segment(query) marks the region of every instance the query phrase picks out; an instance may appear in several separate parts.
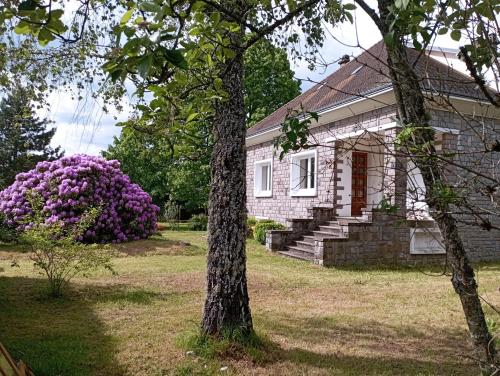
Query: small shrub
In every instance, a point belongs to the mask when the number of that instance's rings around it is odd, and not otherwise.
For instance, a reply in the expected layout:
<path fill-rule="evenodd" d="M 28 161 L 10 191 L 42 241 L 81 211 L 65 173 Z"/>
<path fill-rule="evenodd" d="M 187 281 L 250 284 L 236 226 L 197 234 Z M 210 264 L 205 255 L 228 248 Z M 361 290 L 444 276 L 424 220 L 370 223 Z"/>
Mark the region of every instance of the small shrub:
<path fill-rule="evenodd" d="M 189 221 L 189 226 L 191 230 L 196 231 L 206 231 L 208 226 L 208 216 L 204 214 L 199 214 L 191 217 Z"/>
<path fill-rule="evenodd" d="M 64 288 L 72 278 L 78 275 L 87 276 L 89 272 L 100 267 L 104 267 L 112 271 L 110 250 L 101 245 L 91 244 L 85 244 L 78 241 L 82 234 L 90 228 L 100 214 L 100 208 L 92 208 L 83 213 L 79 221 L 69 226 L 61 220 L 47 222 L 43 209 L 43 199 L 38 194 L 32 194 L 28 199 L 32 208 L 32 214 L 26 218 L 28 224 L 20 235 L 21 243 L 31 252 L 30 257 L 34 264 L 35 268 L 39 269 L 41 273 L 47 275 L 51 296 L 57 297 L 61 296 Z"/>
<path fill-rule="evenodd" d="M 251 217 L 247 217 L 247 225 L 248 227 L 252 227 L 256 225 L 258 222 L 256 218 L 252 216 Z"/>
<path fill-rule="evenodd" d="M 275 220 L 269 219 L 261 219 L 256 222 L 258 223 L 278 223 L 274 221 Z"/>
<path fill-rule="evenodd" d="M 264 245 L 266 240 L 266 231 L 269 230 L 278 230 L 285 229 L 285 226 L 277 222 L 273 221 L 265 220 L 267 221 L 260 221 L 256 224 L 254 232 L 254 237 L 259 243 Z"/>

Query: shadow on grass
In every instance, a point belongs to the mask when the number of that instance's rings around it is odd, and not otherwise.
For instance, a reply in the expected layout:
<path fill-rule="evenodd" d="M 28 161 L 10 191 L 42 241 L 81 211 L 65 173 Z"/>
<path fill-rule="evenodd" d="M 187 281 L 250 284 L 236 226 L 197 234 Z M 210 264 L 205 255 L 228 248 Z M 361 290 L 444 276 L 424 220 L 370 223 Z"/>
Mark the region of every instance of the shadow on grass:
<path fill-rule="evenodd" d="M 158 301 L 171 301 L 181 299 L 186 297 L 186 293 L 166 292 L 161 292 L 134 288 L 127 285 L 86 285 L 80 288 L 74 295 L 79 295 L 84 300 L 96 303 L 114 303 L 124 305 L 132 304 L 137 305 L 150 305 Z"/>
<path fill-rule="evenodd" d="M 467 336 L 463 331 L 446 329 L 439 332 L 420 330 L 412 326 L 388 325 L 380 322 L 359 320 L 346 325 L 341 318 L 321 317 L 317 318 L 309 317 L 284 317 L 278 319 L 260 318 L 259 323 L 269 334 L 278 335 L 286 345 L 281 347 L 274 343 L 276 354 L 273 358 L 280 362 L 289 362 L 294 364 L 294 368 L 317 368 L 331 370 L 333 374 L 352 375 L 467 375 L 478 373 L 475 364 L 463 358 L 471 352 L 467 344 Z"/>
<path fill-rule="evenodd" d="M 125 372 L 114 360 L 115 344 L 112 338 L 105 334 L 105 328 L 91 308 L 91 303 L 69 293 L 67 298 L 55 299 L 47 297 L 46 280 L 16 277 L 0 277 L 0 339 L 15 359 L 21 359 L 31 366 L 37 376 L 50 375 L 90 375 L 94 374 L 121 375 Z"/>
<path fill-rule="evenodd" d="M 470 370 L 464 370 L 459 367 L 448 369 L 445 365 L 434 362 L 416 359 L 403 359 L 383 357 L 370 357 L 356 356 L 341 354 L 326 354 L 318 353 L 308 350 L 296 349 L 280 350 L 281 358 L 296 364 L 300 364 L 309 367 L 331 370 L 332 374 L 347 375 L 427 375 L 471 375 Z"/>

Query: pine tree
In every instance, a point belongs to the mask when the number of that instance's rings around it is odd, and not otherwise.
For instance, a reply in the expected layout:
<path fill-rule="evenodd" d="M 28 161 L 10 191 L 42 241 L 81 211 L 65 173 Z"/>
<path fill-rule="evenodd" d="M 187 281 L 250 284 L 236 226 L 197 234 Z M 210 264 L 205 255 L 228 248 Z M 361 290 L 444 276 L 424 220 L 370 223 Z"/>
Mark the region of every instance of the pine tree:
<path fill-rule="evenodd" d="M 0 190 L 12 184 L 17 174 L 31 169 L 40 161 L 57 159 L 63 155 L 59 147 L 54 149 L 49 145 L 56 130 L 55 128 L 49 128 L 50 121 L 47 119 L 41 119 L 37 116 L 31 103 L 28 89 L 17 85 L 0 103 Z"/>

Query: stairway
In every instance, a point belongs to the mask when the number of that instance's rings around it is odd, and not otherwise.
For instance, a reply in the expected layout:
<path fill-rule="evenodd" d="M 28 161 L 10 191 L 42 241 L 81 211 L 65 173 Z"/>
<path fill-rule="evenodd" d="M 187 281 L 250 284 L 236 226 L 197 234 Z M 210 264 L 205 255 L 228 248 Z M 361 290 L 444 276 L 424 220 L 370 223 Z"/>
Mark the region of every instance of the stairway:
<path fill-rule="evenodd" d="M 277 253 L 285 256 L 313 262 L 314 258 L 314 242 L 316 239 L 329 238 L 343 238 L 342 227 L 337 219 L 334 221 L 330 221 L 324 222 L 313 230 L 313 231 L 304 235 L 297 240 L 286 246 L 284 251 L 280 251 Z"/>

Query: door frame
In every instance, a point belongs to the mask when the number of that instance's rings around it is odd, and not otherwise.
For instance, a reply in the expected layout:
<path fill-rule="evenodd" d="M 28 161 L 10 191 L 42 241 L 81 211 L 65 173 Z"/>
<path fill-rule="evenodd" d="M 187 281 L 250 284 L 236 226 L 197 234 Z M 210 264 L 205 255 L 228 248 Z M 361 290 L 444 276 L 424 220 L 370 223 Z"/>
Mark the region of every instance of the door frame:
<path fill-rule="evenodd" d="M 362 209 L 367 208 L 367 202 L 368 164 L 368 153 L 363 151 L 353 151 L 351 163 L 352 167 L 351 178 L 351 216 L 362 216 Z M 363 197 L 358 202 L 357 198 L 356 193 L 362 189 Z M 361 165 L 358 161 L 358 156 L 364 156 L 364 161 Z M 356 173 L 354 172 L 361 168 L 364 170 L 364 173 Z M 355 184 L 355 181 L 358 181 L 361 180 L 363 184 L 362 185 Z"/>

